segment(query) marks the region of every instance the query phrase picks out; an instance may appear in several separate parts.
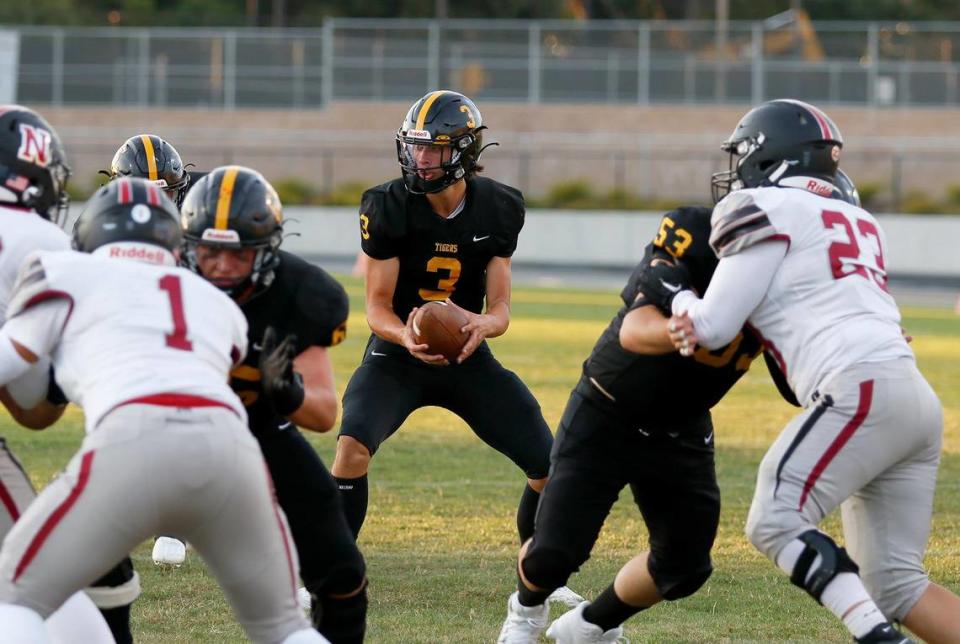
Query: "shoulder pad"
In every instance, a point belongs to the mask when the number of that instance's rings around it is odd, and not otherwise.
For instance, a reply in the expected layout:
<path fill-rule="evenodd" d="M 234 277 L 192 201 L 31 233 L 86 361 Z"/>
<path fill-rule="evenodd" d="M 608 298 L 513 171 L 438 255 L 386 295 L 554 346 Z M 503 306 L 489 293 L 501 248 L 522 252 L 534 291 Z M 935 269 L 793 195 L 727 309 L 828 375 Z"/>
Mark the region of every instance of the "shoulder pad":
<path fill-rule="evenodd" d="M 296 258 L 306 267 L 295 282 L 298 286 L 296 300 L 297 306 L 307 325 L 309 333 L 300 338 L 310 345 L 325 346 L 333 346 L 343 341 L 346 336 L 346 326 L 349 313 L 349 300 L 345 290 L 340 283 L 320 267 L 308 263 L 301 259 Z"/>
<path fill-rule="evenodd" d="M 710 210 L 702 207 L 680 207 L 665 214 L 661 219 L 655 236 L 651 245 L 676 259 L 692 256 L 714 256 L 707 242 L 710 235 Z"/>
<path fill-rule="evenodd" d="M 406 191 L 399 193 L 395 184 L 400 181 L 395 181 L 366 190 L 362 195 L 359 217 L 361 246 L 365 253 L 376 259 L 386 259 L 397 255 L 396 250 L 392 245 L 406 233 Z"/>
<path fill-rule="evenodd" d="M 497 242 L 495 252 L 498 256 L 507 257 L 512 255 L 517 245 L 517 239 L 525 221 L 525 205 L 522 193 L 517 189 L 485 177 L 474 177 L 470 179 L 472 208 L 478 208 L 475 204 L 480 203 L 479 210 L 488 214 L 494 236 Z"/>
<path fill-rule="evenodd" d="M 48 280 L 46 270 L 42 262 L 42 258 L 40 252 L 34 252 L 25 259 L 18 272 L 12 291 L 6 314 L 6 319 L 11 319 L 26 310 L 31 306 L 49 298 L 54 292 Z"/>
<path fill-rule="evenodd" d="M 738 191 L 732 193 L 718 203 L 713 212 L 711 223 L 710 245 L 719 258 L 735 254 L 752 245 L 775 236 L 777 231 L 766 213 L 756 202 L 754 195 L 746 191 Z"/>

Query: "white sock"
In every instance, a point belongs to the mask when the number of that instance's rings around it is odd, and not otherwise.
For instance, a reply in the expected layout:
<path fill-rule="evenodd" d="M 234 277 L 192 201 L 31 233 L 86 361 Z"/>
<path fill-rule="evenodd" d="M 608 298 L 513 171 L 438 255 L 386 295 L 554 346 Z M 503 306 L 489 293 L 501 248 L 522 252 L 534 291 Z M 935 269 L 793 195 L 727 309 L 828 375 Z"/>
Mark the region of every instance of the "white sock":
<path fill-rule="evenodd" d="M 844 623 L 853 636 L 858 638 L 864 636 L 875 626 L 887 621 L 866 590 L 858 574 L 848 572 L 839 574 L 826 585 L 821 596 L 821 603 Z M 776 557 L 776 564 L 790 576 L 802 552 L 806 549 L 806 545 L 798 539 L 794 539 L 786 545 Z M 811 565 L 807 580 L 822 560 L 819 554 Z"/>

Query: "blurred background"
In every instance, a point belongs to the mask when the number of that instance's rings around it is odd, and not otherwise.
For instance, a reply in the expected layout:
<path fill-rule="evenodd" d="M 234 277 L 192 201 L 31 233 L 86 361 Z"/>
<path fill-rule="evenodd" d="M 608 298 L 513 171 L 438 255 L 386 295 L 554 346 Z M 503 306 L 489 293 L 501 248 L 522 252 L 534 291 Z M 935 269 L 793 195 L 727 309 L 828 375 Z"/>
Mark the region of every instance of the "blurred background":
<path fill-rule="evenodd" d="M 409 105 L 430 89 L 442 87 L 465 92 L 479 104 L 491 139 L 502 143 L 484 156 L 489 176 L 522 188 L 532 207 L 587 210 L 659 211 L 680 203 L 709 203 L 709 174 L 726 166 L 718 146 L 750 105 L 773 98 L 795 97 L 827 109 L 846 137 L 841 164 L 857 183 L 866 207 L 880 213 L 935 215 L 960 211 L 960 3 L 946 0 L 373 0 L 32 0 L 0 5 L 0 102 L 18 101 L 44 111 L 65 139 L 77 175 L 72 192 L 81 197 L 101 183 L 96 174 L 126 138 L 146 130 L 164 136 L 199 170 L 234 161 L 258 168 L 277 185 L 285 204 L 356 206 L 362 188 L 397 176 L 393 135 Z M 912 241 L 917 266 L 929 260 L 931 241 L 960 237 L 960 225 L 946 218 L 933 233 Z M 926 272 L 960 281 L 960 259 L 951 259 Z"/>

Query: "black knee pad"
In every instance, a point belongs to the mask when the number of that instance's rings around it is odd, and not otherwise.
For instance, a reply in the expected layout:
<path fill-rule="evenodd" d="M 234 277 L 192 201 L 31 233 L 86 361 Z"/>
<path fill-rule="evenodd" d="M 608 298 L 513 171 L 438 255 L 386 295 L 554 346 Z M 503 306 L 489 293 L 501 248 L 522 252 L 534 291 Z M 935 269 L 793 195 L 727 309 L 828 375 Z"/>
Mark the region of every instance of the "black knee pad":
<path fill-rule="evenodd" d="M 790 577 L 792 583 L 808 592 L 819 603 L 825 588 L 834 577 L 843 572 L 859 573 L 859 568 L 843 548 L 839 547 L 829 536 L 817 530 L 810 530 L 796 537 L 806 545 L 796 563 Z M 813 567 L 818 555 L 821 560 Z"/>
<path fill-rule="evenodd" d="M 664 599 L 672 601 L 687 597 L 699 590 L 712 574 L 712 565 L 709 555 L 684 561 L 671 561 L 651 553 L 648 559 L 647 566 L 659 593 Z"/>
<path fill-rule="evenodd" d="M 332 597 L 328 595 L 314 596 L 311 612 L 311 618 L 316 629 L 333 644 L 360 644 L 364 641 L 368 602 L 367 593 L 367 582 L 363 580 L 360 592 L 348 597 Z"/>
<path fill-rule="evenodd" d="M 527 581 L 540 588 L 553 589 L 566 585 L 568 579 L 579 567 L 570 554 L 560 549 L 539 547 L 534 540 L 520 563 L 523 575 Z"/>
<path fill-rule="evenodd" d="M 357 557 L 340 562 L 332 566 L 319 588 L 308 585 L 308 590 L 319 596 L 331 595 L 342 595 L 351 593 L 365 583 L 365 562 L 358 552 Z"/>

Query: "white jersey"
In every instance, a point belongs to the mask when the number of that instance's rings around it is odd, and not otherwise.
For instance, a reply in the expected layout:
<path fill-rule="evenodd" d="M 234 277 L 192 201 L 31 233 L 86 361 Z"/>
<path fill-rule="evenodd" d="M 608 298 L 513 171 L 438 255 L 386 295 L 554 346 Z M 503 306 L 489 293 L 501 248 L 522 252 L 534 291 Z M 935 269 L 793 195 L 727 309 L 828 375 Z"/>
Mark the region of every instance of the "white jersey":
<path fill-rule="evenodd" d="M 245 409 L 227 383 L 231 367 L 245 356 L 247 323 L 239 308 L 228 296 L 195 274 L 183 268 L 69 252 L 40 252 L 26 261 L 12 296 L 7 329 L 11 337 L 37 353 L 50 352 L 60 385 L 68 397 L 84 408 L 88 432 L 94 429 L 105 413 L 132 400 L 160 394 L 182 394 L 222 402 L 246 421 Z"/>
<path fill-rule="evenodd" d="M 788 242 L 788 249 L 764 296 L 747 321 L 759 334 L 784 371 L 800 402 L 809 403 L 813 393 L 836 373 L 855 363 L 883 361 L 913 355 L 903 336 L 898 308 L 887 290 L 885 235 L 874 217 L 859 207 L 803 189 L 772 187 L 736 191 L 717 204 L 712 217 L 711 244 L 721 259 L 766 239 L 780 239 Z"/>
<path fill-rule="evenodd" d="M 32 252 L 44 250 L 67 250 L 71 247 L 67 235 L 57 226 L 51 222 L 42 218 L 34 212 L 0 206 L 0 327 L 6 320 L 6 313 L 11 294 L 17 274 L 25 258 Z"/>

